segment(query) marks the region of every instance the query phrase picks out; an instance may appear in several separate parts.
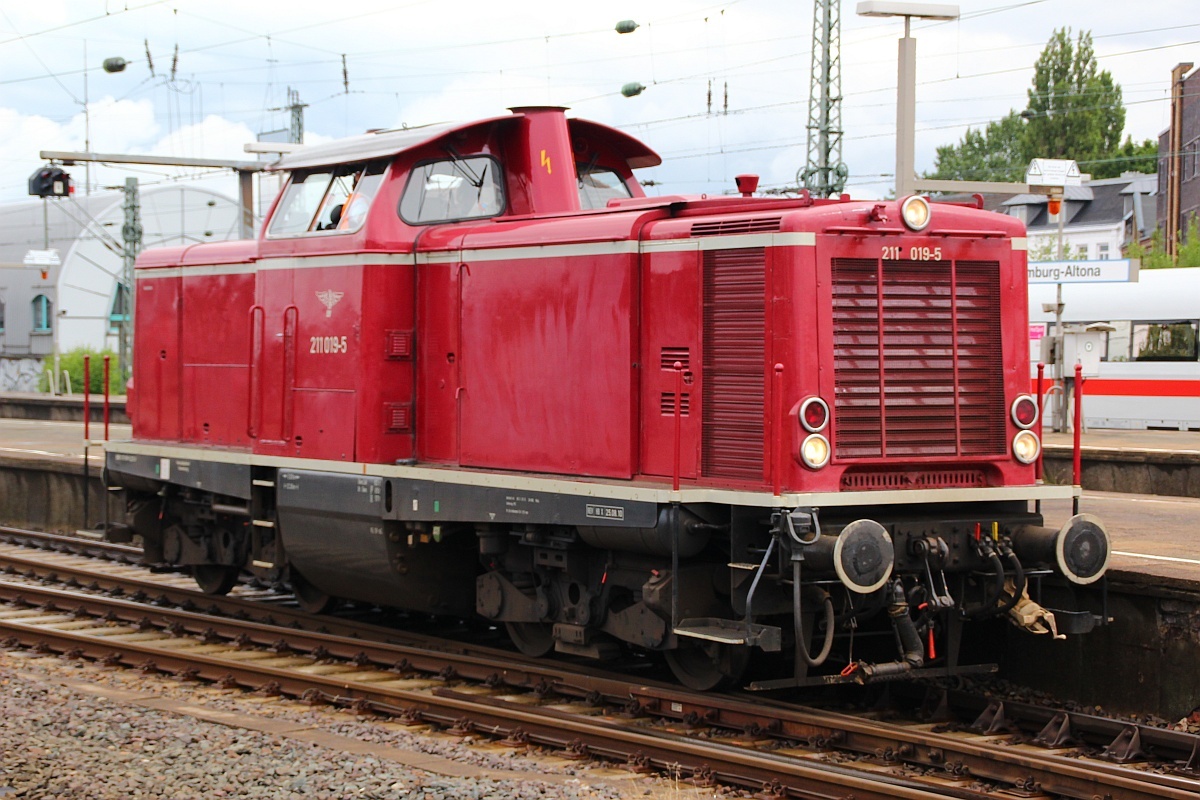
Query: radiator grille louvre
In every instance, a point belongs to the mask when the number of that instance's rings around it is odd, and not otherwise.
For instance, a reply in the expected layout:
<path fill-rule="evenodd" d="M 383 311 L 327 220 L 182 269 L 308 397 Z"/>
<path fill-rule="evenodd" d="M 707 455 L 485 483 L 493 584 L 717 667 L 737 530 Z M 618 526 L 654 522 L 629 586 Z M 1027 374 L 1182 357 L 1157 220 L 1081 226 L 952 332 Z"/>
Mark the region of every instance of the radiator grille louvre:
<path fill-rule="evenodd" d="M 987 486 L 983 470 L 960 469 L 962 470 L 924 470 L 885 472 L 870 471 L 862 472 L 847 470 L 843 475 L 840 483 L 843 490 L 869 491 L 939 488 L 974 488 Z"/>
<path fill-rule="evenodd" d="M 765 248 L 742 248 L 705 251 L 703 255 L 703 315 L 702 472 L 705 476 L 755 480 L 763 480 L 764 453 L 765 287 Z"/>
<path fill-rule="evenodd" d="M 705 222 L 698 222 L 693 225 L 691 231 L 691 236 L 714 235 L 725 235 L 758 232 L 776 232 L 780 230 L 781 222 L 781 216 L 770 217 L 733 219 L 728 219 Z"/>
<path fill-rule="evenodd" d="M 867 259 L 833 259 L 833 303 L 837 436 L 836 454 L 840 459 L 924 456 L 1003 455 L 1005 418 L 1000 340 L 999 265 L 995 262 L 938 262 L 884 261 Z"/>

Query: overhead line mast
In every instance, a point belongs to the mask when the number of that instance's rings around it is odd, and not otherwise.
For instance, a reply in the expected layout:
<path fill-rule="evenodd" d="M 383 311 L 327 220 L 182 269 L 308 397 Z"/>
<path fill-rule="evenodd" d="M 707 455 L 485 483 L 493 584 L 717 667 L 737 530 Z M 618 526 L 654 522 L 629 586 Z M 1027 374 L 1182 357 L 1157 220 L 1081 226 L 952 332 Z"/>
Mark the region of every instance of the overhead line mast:
<path fill-rule="evenodd" d="M 840 0 L 814 0 L 814 18 L 809 110 L 806 166 L 797 174 L 797 183 L 802 185 L 815 196 L 826 197 L 842 194 L 848 175 L 848 169 L 841 159 L 843 133 L 841 121 Z"/>

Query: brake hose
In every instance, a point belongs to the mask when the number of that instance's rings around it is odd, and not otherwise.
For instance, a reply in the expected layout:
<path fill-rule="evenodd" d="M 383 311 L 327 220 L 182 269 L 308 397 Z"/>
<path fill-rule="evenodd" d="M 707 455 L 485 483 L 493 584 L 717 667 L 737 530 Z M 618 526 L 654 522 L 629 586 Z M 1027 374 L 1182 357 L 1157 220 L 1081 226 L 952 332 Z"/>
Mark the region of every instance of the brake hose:
<path fill-rule="evenodd" d="M 810 666 L 815 667 L 821 666 L 826 660 L 831 652 L 836 625 L 832 598 L 829 593 L 822 590 L 823 597 L 824 617 L 826 628 L 825 637 L 821 650 L 816 657 L 810 656 L 804 634 L 801 607 L 800 561 L 793 561 L 794 632 L 796 639 L 796 650 L 797 656 Z"/>

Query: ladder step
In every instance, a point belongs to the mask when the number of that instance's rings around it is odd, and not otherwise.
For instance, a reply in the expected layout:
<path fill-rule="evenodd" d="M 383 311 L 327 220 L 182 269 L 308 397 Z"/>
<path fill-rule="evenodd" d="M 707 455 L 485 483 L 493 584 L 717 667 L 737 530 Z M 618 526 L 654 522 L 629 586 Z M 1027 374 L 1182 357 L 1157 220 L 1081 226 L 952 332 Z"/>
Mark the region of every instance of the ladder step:
<path fill-rule="evenodd" d="M 753 563 L 731 562 L 726 565 L 732 569 L 751 571 L 757 571 L 761 565 Z"/>
<path fill-rule="evenodd" d="M 254 519 L 252 520 L 252 524 L 257 527 L 270 528 L 276 528 L 275 521 Z"/>
<path fill-rule="evenodd" d="M 781 628 L 754 623 L 748 625 L 742 621 L 717 618 L 690 618 L 682 620 L 672 631 L 678 636 L 699 639 L 730 645 L 746 645 L 759 647 L 766 651 L 779 651 L 781 647 Z"/>
<path fill-rule="evenodd" d="M 257 560 L 252 560 L 252 566 L 259 568 L 267 569 L 271 569 L 275 567 L 275 563 Z"/>
<path fill-rule="evenodd" d="M 270 480 L 258 479 L 252 479 L 252 485 L 256 486 L 272 488 L 276 485 L 274 481 Z"/>
<path fill-rule="evenodd" d="M 105 537 L 104 532 L 102 531 L 91 529 L 77 529 L 74 534 L 80 538 L 84 538 L 90 540 L 102 541 Z"/>
<path fill-rule="evenodd" d="M 744 634 L 740 634 L 714 626 L 680 626 L 673 629 L 675 633 L 680 636 L 699 639 L 733 645 L 746 645 L 746 638 Z"/>

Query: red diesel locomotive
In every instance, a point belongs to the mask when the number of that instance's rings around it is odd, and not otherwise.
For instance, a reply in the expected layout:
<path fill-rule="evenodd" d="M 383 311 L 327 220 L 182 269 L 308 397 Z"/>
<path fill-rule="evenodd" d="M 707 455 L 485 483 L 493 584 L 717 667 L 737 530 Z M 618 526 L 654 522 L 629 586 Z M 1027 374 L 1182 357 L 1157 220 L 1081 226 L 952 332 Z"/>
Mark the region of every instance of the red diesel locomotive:
<path fill-rule="evenodd" d="M 1035 481 L 1037 403 L 1028 393 L 1025 230 L 1017 219 L 913 197 L 897 202 L 752 197 L 753 185 L 727 197 L 646 197 L 632 171 L 661 163 L 657 154 L 623 132 L 549 108 L 523 108 L 485 120 L 374 133 L 286 154 L 272 167 L 290 176 L 256 240 L 145 251 L 137 261 L 132 440 L 107 447 L 106 480 L 125 491 L 127 515 L 112 537 L 140 536 L 149 562 L 189 566 L 203 590 L 223 594 L 244 574 L 291 588 L 306 608 L 325 609 L 338 599 L 502 623 L 521 651 L 608 658 L 622 650 L 662 653 L 681 682 L 703 689 L 741 678 L 753 649 L 779 654 L 758 661 L 781 671 L 754 684 L 764 687 L 956 673 L 965 621 L 1002 614 L 1033 632 L 1086 633 L 1099 619 L 1064 591 L 1074 611 L 1049 610 L 1037 603 L 1042 584 L 1073 589 L 1102 577 L 1110 551 L 1103 525 L 1086 514 L 1050 530 L 1030 503 L 1077 492 Z"/>

